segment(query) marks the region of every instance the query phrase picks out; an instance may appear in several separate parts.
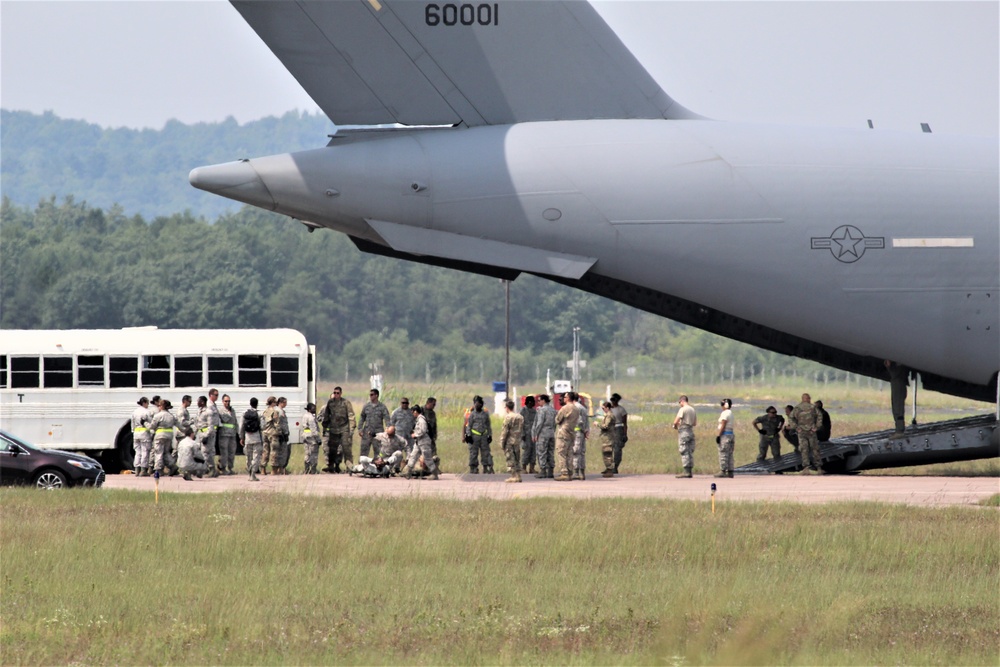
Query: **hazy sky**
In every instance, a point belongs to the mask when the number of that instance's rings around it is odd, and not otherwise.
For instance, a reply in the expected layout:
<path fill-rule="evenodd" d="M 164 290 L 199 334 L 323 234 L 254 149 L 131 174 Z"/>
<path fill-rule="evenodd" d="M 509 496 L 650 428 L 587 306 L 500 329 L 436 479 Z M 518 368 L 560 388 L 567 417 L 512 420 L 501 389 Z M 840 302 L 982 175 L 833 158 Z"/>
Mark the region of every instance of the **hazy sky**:
<path fill-rule="evenodd" d="M 598 10 L 669 95 L 696 113 L 720 119 L 863 127 L 870 117 L 878 127 L 919 131 L 919 122 L 929 122 L 935 132 L 998 135 L 1000 100 L 1000 4 L 994 0 L 979 2 L 880 2 L 599 2 Z M 220 120 L 230 115 L 243 122 L 296 109 L 316 110 L 315 105 L 231 6 L 223 0 L 90 1 L 0 0 L 0 105 L 7 109 L 54 112 L 61 117 L 84 119 L 101 125 L 160 128 L 171 117 L 187 123 Z"/>

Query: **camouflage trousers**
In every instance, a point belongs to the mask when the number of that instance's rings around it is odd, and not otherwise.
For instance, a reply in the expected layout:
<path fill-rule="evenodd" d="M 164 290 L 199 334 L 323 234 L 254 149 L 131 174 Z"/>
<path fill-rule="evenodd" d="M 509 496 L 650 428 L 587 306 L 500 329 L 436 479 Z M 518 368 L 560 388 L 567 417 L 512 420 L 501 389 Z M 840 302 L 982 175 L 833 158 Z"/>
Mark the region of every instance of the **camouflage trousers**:
<path fill-rule="evenodd" d="M 572 452 L 572 470 L 578 470 L 585 471 L 586 467 L 586 438 L 582 432 L 576 432 Z"/>
<path fill-rule="evenodd" d="M 167 433 L 159 434 L 154 437 L 152 453 L 153 457 L 152 465 L 155 470 L 162 473 L 165 469 L 170 469 L 175 466 L 176 460 L 172 453 L 173 431 L 172 429 Z"/>
<path fill-rule="evenodd" d="M 326 465 L 331 470 L 343 464 L 348 467 L 353 466 L 352 435 L 350 431 L 344 432 L 340 432 L 329 430 L 324 432 L 323 439 L 323 454 Z"/>
<path fill-rule="evenodd" d="M 696 444 L 694 433 L 692 429 L 688 428 L 680 428 L 678 432 L 678 449 L 681 455 L 683 468 L 694 468 L 694 455 Z"/>
<path fill-rule="evenodd" d="M 622 451 L 625 445 L 624 438 L 624 426 L 614 426 L 612 443 L 613 453 L 613 468 L 617 468 L 621 464 L 622 458 Z"/>
<path fill-rule="evenodd" d="M 135 451 L 134 460 L 134 466 L 137 470 L 151 466 L 152 462 L 151 458 L 152 442 L 150 439 L 140 439 L 134 438 L 133 443 Z"/>
<path fill-rule="evenodd" d="M 553 470 L 555 466 L 555 442 L 553 436 L 541 436 L 535 444 L 537 456 L 538 465 L 540 469 L 544 469 Z"/>
<path fill-rule="evenodd" d="M 205 464 L 209 472 L 215 469 L 216 439 L 217 436 L 214 428 L 208 427 L 206 431 L 199 430 L 198 435 L 202 448 L 203 456 L 205 460 Z"/>
<path fill-rule="evenodd" d="M 821 460 L 820 449 L 815 431 L 798 429 L 797 433 L 799 441 L 799 451 L 802 468 L 812 467 L 818 470 L 821 469 Z M 810 457 L 812 460 L 810 464 Z"/>
<path fill-rule="evenodd" d="M 244 447 L 246 457 L 248 473 L 256 473 L 261 471 L 263 448 L 263 442 L 247 441 Z"/>
<path fill-rule="evenodd" d="M 602 444 L 602 459 L 606 470 L 612 470 L 616 467 L 615 458 L 616 449 L 613 442 L 603 441 Z"/>
<path fill-rule="evenodd" d="M 425 469 L 429 472 L 433 472 L 438 469 L 434 461 L 434 455 L 432 443 L 429 438 L 416 441 L 410 449 L 409 458 L 407 464 L 411 470 L 415 470 L 419 459 L 423 457 Z"/>
<path fill-rule="evenodd" d="M 735 439 L 733 434 L 725 434 L 720 436 L 718 447 L 720 472 L 726 473 L 734 471 L 734 451 Z"/>
<path fill-rule="evenodd" d="M 306 473 L 317 467 L 319 455 L 320 444 L 317 438 L 312 437 L 307 439 L 303 444 L 304 448 L 304 469 Z"/>
<path fill-rule="evenodd" d="M 511 473 L 518 473 L 522 471 L 521 454 L 519 446 L 515 443 L 513 444 L 505 444 L 503 448 L 506 459 L 507 466 L 510 470 Z"/>
<path fill-rule="evenodd" d="M 264 466 L 270 465 L 273 468 L 281 468 L 282 452 L 282 437 L 278 434 L 264 434 Z"/>
<path fill-rule="evenodd" d="M 469 468 L 475 468 L 479 466 L 480 459 L 484 468 L 493 466 L 494 464 L 489 441 L 487 435 L 478 435 L 472 434 L 472 443 L 468 444 L 469 460 Z"/>
<path fill-rule="evenodd" d="M 235 432 L 222 437 L 217 436 L 219 455 L 219 467 L 223 470 L 233 470 L 238 442 Z"/>
<path fill-rule="evenodd" d="M 777 459 L 781 456 L 780 445 L 780 436 L 777 434 L 770 436 L 762 433 L 759 437 L 759 449 L 757 461 L 761 462 L 765 460 L 769 449 L 771 451 L 773 458 Z"/>
<path fill-rule="evenodd" d="M 573 433 L 565 434 L 558 432 L 556 436 L 556 449 L 559 461 L 559 474 L 571 475 L 571 469 L 574 439 Z"/>
<path fill-rule="evenodd" d="M 529 464 L 533 464 L 537 460 L 536 447 L 530 436 L 522 438 L 520 464 L 522 469 L 526 468 Z"/>
<path fill-rule="evenodd" d="M 362 432 L 360 439 L 360 456 L 368 456 L 371 448 L 372 456 L 378 456 L 378 446 L 375 442 L 375 437 L 376 433 L 372 433 L 365 431 L 367 432 Z"/>

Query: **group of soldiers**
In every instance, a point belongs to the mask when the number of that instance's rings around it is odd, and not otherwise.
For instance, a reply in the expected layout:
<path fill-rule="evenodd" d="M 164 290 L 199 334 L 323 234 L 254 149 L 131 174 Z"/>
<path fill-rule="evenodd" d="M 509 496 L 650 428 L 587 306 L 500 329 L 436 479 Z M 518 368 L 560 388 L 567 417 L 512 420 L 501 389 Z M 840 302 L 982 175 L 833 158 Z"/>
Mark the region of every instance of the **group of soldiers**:
<path fill-rule="evenodd" d="M 813 403 L 809 394 L 804 393 L 798 406 L 785 405 L 785 416 L 778 416 L 775 406 L 769 406 L 764 414 L 754 419 L 752 425 L 759 435 L 757 462 L 765 461 L 769 450 L 775 460 L 781 458 L 781 437 L 785 438 L 799 455 L 801 465 L 800 474 L 824 474 L 819 443 L 829 441 L 832 426 L 829 413 L 824 409 L 822 401 Z M 678 445 L 684 471 L 677 478 L 693 478 L 693 455 L 696 447 L 694 428 L 697 424 L 696 410 L 689 404 L 687 396 L 683 395 L 679 399 L 680 408 L 672 425 L 678 432 Z M 733 455 L 735 446 L 734 426 L 731 400 L 727 398 L 720 401 L 721 412 L 718 421 L 716 439 L 719 456 L 719 472 L 714 477 L 734 477 Z"/>
<path fill-rule="evenodd" d="M 214 388 L 197 400 L 197 415 L 191 416 L 192 397 L 188 394 L 182 397 L 180 406 L 175 409 L 169 400 L 154 395 L 152 400 L 142 397 L 130 418 L 134 450 L 134 471 L 137 476 L 182 474 L 185 480 L 206 476 L 233 475 L 238 442 L 244 445 L 251 481 L 257 481 L 256 473 L 270 460 L 274 474 L 286 474 L 289 451 L 289 428 L 285 409 L 288 400 L 283 397 L 269 397 L 263 416 L 257 414 L 257 399 L 251 399 L 251 406 L 240 423 L 227 395 L 223 395 L 221 408 L 217 403 L 219 392 Z"/>
<path fill-rule="evenodd" d="M 527 396 L 520 411 L 515 414 L 513 401 L 506 400 L 501 437 L 501 443 L 511 475 L 506 482 L 521 482 L 521 473 L 534 474 L 538 478 L 551 478 L 557 481 L 586 480 L 586 442 L 590 432 L 588 408 L 573 391 L 560 395 L 562 406 L 557 412 L 552 406 L 549 395 Z M 627 440 L 627 411 L 620 404 L 621 396 L 616 393 L 601 405 L 603 414 L 594 424 L 599 430 L 604 468 L 602 477 L 614 477 L 622 461 L 622 450 Z M 465 441 L 469 446 L 469 473 L 478 474 L 477 455 L 483 455 L 484 472 L 494 472 L 489 447 L 491 439 L 488 413 L 482 419 L 482 398 L 477 396 L 465 426 Z M 556 456 L 558 456 L 559 470 L 556 476 Z"/>

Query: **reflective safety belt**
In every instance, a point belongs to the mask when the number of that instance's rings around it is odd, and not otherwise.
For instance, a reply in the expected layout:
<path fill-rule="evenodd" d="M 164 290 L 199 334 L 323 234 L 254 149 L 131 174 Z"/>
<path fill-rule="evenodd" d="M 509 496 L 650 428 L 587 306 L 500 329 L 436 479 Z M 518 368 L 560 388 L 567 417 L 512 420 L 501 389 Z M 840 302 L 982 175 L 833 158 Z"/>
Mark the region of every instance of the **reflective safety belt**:
<path fill-rule="evenodd" d="M 224 423 L 219 425 L 220 428 L 236 429 L 236 424 Z"/>
<path fill-rule="evenodd" d="M 136 433 L 144 433 L 148 431 L 149 430 L 145 427 L 136 427 L 133 432 Z"/>
<path fill-rule="evenodd" d="M 172 427 L 170 428 L 159 428 L 155 430 L 156 435 L 157 434 L 164 433 L 172 433 L 174 429 Z"/>
<path fill-rule="evenodd" d="M 473 434 L 479 436 L 483 435 L 483 433 L 478 431 L 474 429 L 470 429 Z"/>

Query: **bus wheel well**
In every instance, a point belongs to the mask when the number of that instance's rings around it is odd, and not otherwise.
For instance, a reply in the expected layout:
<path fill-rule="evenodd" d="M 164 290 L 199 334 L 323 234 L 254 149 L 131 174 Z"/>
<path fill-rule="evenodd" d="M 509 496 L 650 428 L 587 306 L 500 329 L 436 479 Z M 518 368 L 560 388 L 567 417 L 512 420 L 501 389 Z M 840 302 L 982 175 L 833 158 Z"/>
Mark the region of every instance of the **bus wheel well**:
<path fill-rule="evenodd" d="M 106 451 L 102 462 L 106 472 L 110 474 L 115 474 L 119 473 L 123 470 L 130 469 L 134 466 L 134 448 L 130 422 L 126 422 L 119 430 L 116 436 L 114 449 Z"/>

